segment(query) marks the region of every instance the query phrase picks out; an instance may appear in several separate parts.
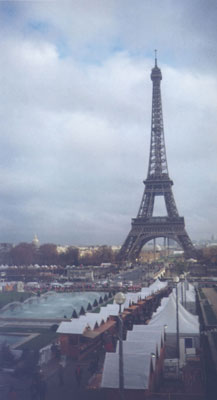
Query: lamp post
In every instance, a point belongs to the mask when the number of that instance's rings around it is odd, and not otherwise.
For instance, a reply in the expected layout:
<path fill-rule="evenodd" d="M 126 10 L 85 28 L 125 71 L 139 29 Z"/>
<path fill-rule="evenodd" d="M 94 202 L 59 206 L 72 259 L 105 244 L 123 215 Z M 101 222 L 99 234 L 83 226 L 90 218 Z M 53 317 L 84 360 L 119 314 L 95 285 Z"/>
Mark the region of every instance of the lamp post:
<path fill-rule="evenodd" d="M 179 373 L 179 360 L 180 356 L 179 347 L 179 311 L 178 294 L 178 287 L 179 277 L 177 276 L 175 276 L 174 279 L 176 290 L 176 348 L 178 363 L 178 375 Z"/>
<path fill-rule="evenodd" d="M 181 303 L 184 307 L 185 305 L 184 301 L 185 287 L 183 287 L 185 277 L 184 274 L 182 274 L 180 275 L 181 287 Z"/>
<path fill-rule="evenodd" d="M 164 324 L 164 343 L 166 340 L 166 330 L 168 327 L 168 325 L 166 324 Z"/>
<path fill-rule="evenodd" d="M 121 292 L 120 292 L 116 294 L 114 298 L 115 303 L 119 305 L 119 385 L 120 395 L 121 399 L 123 399 L 124 381 L 123 360 L 123 323 L 121 313 L 121 305 L 125 302 L 126 298 L 124 294 Z"/>

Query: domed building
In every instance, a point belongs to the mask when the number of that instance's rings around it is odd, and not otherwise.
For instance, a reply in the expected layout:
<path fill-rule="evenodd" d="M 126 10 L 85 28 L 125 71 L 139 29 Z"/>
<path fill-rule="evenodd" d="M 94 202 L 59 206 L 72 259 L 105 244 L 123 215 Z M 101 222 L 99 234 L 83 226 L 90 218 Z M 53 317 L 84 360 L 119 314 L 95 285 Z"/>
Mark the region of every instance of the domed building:
<path fill-rule="evenodd" d="M 32 242 L 33 245 L 38 248 L 40 245 L 39 239 L 38 238 L 36 234 L 35 234 L 33 239 Z"/>

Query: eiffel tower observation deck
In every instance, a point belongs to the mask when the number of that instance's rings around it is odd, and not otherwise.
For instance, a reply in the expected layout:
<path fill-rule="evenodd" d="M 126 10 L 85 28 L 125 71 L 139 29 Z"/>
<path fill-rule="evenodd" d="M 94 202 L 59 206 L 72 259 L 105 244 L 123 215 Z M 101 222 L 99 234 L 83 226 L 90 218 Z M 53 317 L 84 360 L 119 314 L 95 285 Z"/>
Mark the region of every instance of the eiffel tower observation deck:
<path fill-rule="evenodd" d="M 184 217 L 180 217 L 176 205 L 172 190 L 173 181 L 170 179 L 168 169 L 164 136 L 163 115 L 162 111 L 161 92 L 160 86 L 162 78 L 162 74 L 160 69 L 157 64 L 157 58 L 155 52 L 155 65 L 151 73 L 151 79 L 153 83 L 152 108 L 150 154 L 147 178 L 144 182 L 145 188 L 141 203 L 139 209 L 137 217 L 132 219 L 132 224 L 131 229 L 120 251 L 119 255 L 120 261 L 136 261 L 144 244 L 153 239 L 160 237 L 172 239 L 178 243 L 184 251 L 186 257 L 192 257 L 195 253 L 193 245 L 185 229 Z M 155 196 L 164 196 L 167 216 L 153 216 Z"/>

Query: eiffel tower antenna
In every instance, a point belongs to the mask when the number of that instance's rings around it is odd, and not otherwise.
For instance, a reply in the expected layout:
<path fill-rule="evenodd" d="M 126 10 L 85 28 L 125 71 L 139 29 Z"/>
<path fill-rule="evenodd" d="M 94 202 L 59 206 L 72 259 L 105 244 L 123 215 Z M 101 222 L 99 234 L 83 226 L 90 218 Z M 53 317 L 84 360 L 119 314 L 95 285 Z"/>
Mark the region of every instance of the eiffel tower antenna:
<path fill-rule="evenodd" d="M 195 254 L 195 250 L 189 237 L 185 229 L 184 217 L 180 217 L 176 205 L 172 190 L 173 181 L 169 177 L 164 136 L 164 132 L 163 117 L 160 86 L 162 78 L 161 71 L 157 64 L 157 50 L 155 50 L 155 65 L 151 72 L 151 78 L 153 86 L 152 104 L 151 135 L 149 162 L 147 178 L 144 182 L 145 188 L 137 217 L 132 219 L 132 224 L 131 229 L 120 251 L 119 255 L 120 261 L 128 260 L 133 262 L 137 259 L 144 244 L 153 239 L 161 237 L 175 240 L 182 248 L 187 257 L 191 257 Z M 160 196 L 164 197 L 167 214 L 165 217 L 154 217 L 153 215 L 155 196 Z"/>
<path fill-rule="evenodd" d="M 155 67 L 157 67 L 157 49 L 153 50 L 155 51 Z"/>

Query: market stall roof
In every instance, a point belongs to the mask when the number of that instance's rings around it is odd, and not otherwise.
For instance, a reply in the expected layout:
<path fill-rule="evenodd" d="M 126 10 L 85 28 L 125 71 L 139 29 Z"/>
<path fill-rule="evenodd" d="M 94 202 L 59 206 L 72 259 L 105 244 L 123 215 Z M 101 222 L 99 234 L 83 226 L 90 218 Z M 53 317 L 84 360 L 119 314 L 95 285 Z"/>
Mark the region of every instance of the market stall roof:
<path fill-rule="evenodd" d="M 129 293 L 126 294 L 126 299 L 129 301 L 137 303 L 139 301 L 140 297 L 140 292 L 134 293 L 129 292 Z"/>
<path fill-rule="evenodd" d="M 93 330 L 86 330 L 83 335 L 85 337 L 87 337 L 93 339 L 100 335 L 101 334 L 107 331 L 111 328 L 115 326 L 117 322 L 110 320 L 104 324 L 97 328 Z"/>
<path fill-rule="evenodd" d="M 160 350 L 162 346 L 163 342 L 162 336 L 162 332 L 152 331 L 128 331 L 127 334 L 126 340 L 129 341 L 133 341 L 144 342 L 148 343 L 149 342 L 154 342 L 156 345 L 156 349 L 158 352 L 159 355 L 160 351 Z"/>
<path fill-rule="evenodd" d="M 173 294 L 171 294 L 167 303 L 164 308 L 160 310 L 160 312 L 153 316 L 149 323 L 150 326 L 159 325 L 167 325 L 167 334 L 172 333 L 176 333 L 177 328 L 176 327 L 176 301 Z M 195 316 L 190 313 L 179 303 L 179 332 L 182 334 L 199 334 L 199 327 L 198 316 Z"/>
<path fill-rule="evenodd" d="M 168 286 L 168 282 L 166 281 L 162 282 L 158 279 L 156 279 L 156 281 L 148 287 L 143 287 L 141 288 L 141 292 L 139 294 L 141 298 L 142 299 L 143 299 L 155 293 L 156 292 L 165 288 Z"/>
<path fill-rule="evenodd" d="M 199 319 L 198 315 L 195 315 L 186 310 L 186 309 L 179 301 L 179 314 L 181 314 L 185 319 L 194 324 L 199 324 Z M 173 291 L 170 295 L 170 296 L 175 304 L 176 302 L 176 295 Z M 179 297 L 178 299 L 180 300 Z"/>
<path fill-rule="evenodd" d="M 86 328 L 87 328 L 87 324 L 86 321 L 82 321 L 79 319 L 73 319 L 73 320 L 68 322 L 66 321 L 61 322 L 57 330 L 57 333 L 66 334 L 83 334 Z"/>
<path fill-rule="evenodd" d="M 141 287 L 141 292 L 140 292 L 141 294 L 141 298 L 144 298 L 149 296 L 153 293 L 152 292 L 149 287 L 144 287 L 142 289 Z"/>
<path fill-rule="evenodd" d="M 110 315 L 109 309 L 105 306 L 103 306 L 100 308 L 100 312 L 99 314 L 104 318 L 108 319 Z"/>
<path fill-rule="evenodd" d="M 179 299 L 183 299 L 186 302 L 196 302 L 196 294 L 194 286 L 188 283 L 187 281 L 182 281 L 184 282 L 179 282 L 178 286 L 177 284 L 178 289 L 178 293 Z M 173 292 L 175 292 L 175 289 L 173 289 Z"/>
<path fill-rule="evenodd" d="M 149 388 L 149 384 L 152 367 L 152 359 L 151 355 L 139 354 L 123 354 L 123 362 L 124 384 L 124 389 L 142 389 L 144 390 Z M 119 388 L 119 355 L 115 353 L 106 353 L 103 370 L 101 385 L 102 388 Z"/>
<path fill-rule="evenodd" d="M 98 323 L 99 327 L 102 323 L 105 323 L 107 319 L 107 318 L 100 313 L 86 313 L 86 315 L 85 316 L 88 322 L 90 321 L 94 321 Z"/>
<path fill-rule="evenodd" d="M 167 287 L 168 286 L 168 282 L 166 281 L 163 282 L 158 279 L 156 279 L 154 283 L 149 286 L 149 290 L 150 289 L 152 293 L 158 291 Z"/>
<path fill-rule="evenodd" d="M 156 348 L 156 342 L 154 341 L 147 341 L 149 342 L 144 341 L 140 342 L 141 341 L 129 341 L 127 340 L 122 342 L 123 344 L 123 353 L 130 354 L 145 354 L 154 356 L 152 361 L 153 363 L 153 367 L 155 370 L 156 359 L 157 355 Z M 116 353 L 119 354 L 119 341 L 117 342 Z"/>
<path fill-rule="evenodd" d="M 149 324 L 147 325 L 144 324 L 140 325 L 133 325 L 132 331 L 135 332 L 157 332 L 157 333 L 161 332 L 162 343 L 164 343 L 164 339 L 165 331 L 166 327 L 162 325 L 150 326 Z"/>
<path fill-rule="evenodd" d="M 152 317 L 152 318 L 156 315 L 162 311 L 167 304 L 168 300 L 169 302 L 169 297 L 166 297 L 161 299 L 161 303 L 155 312 L 153 312 Z"/>
<path fill-rule="evenodd" d="M 118 316 L 119 314 L 119 305 L 117 304 L 112 303 L 114 304 L 108 304 L 107 307 L 110 316 Z M 123 304 L 121 307 L 121 310 L 123 310 Z"/>
<path fill-rule="evenodd" d="M 94 329 L 99 326 L 99 323 L 98 323 L 96 318 L 94 317 L 89 317 L 89 318 L 85 315 L 83 315 L 79 317 L 79 321 L 80 320 L 86 323 L 87 326 L 93 330 Z"/>

